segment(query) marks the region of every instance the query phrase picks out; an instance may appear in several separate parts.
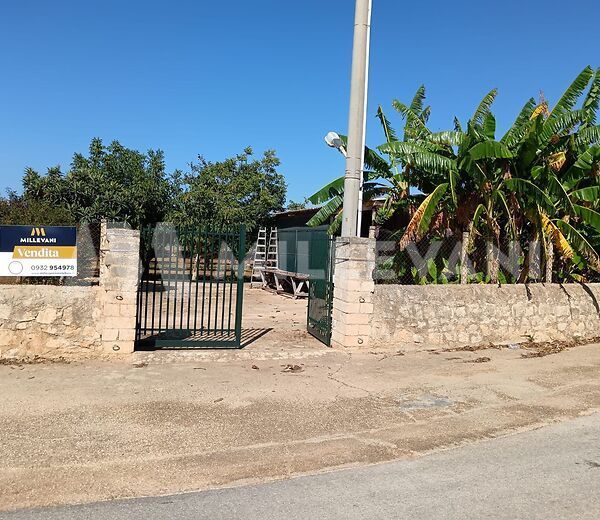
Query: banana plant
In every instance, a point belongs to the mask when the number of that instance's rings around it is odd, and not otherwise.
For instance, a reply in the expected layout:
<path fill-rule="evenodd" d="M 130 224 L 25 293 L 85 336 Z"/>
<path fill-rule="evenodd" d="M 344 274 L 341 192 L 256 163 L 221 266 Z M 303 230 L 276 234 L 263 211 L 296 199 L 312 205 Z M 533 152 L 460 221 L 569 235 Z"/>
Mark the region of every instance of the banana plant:
<path fill-rule="evenodd" d="M 586 266 L 600 273 L 600 263 L 598 251 L 600 228 L 600 216 L 598 204 L 600 159 L 599 128 L 595 123 L 600 97 L 600 69 L 595 71 L 590 67 L 586 67 L 566 90 L 552 110 L 542 101 L 528 118 L 519 117 L 507 135 L 506 141 L 516 158 L 512 166 L 513 179 L 507 181 L 525 208 L 536 208 L 536 212 L 527 211 L 523 212 L 535 230 L 548 241 L 552 243 L 563 259 L 581 267 Z M 540 192 L 544 193 L 550 204 L 540 204 Z M 575 106 L 585 93 L 580 108 Z"/>
<path fill-rule="evenodd" d="M 341 225 L 344 188 L 344 175 L 331 182 L 309 197 L 308 201 L 315 205 L 320 205 L 319 211 L 307 222 L 307 226 L 320 226 L 329 222 L 328 233 L 332 235 L 337 233 Z M 393 177 L 388 163 L 375 151 L 365 146 L 365 165 L 363 181 L 363 200 L 367 201 L 385 194 L 388 189 L 380 180 Z M 347 137 L 342 135 L 341 138 L 344 148 L 347 144 Z"/>
<path fill-rule="evenodd" d="M 464 129 L 456 117 L 454 130 L 419 136 L 419 140 L 407 144 L 385 143 L 379 151 L 396 153 L 398 160 L 411 164 L 427 164 L 426 172 L 447 176 L 424 199 L 409 223 L 399 244 L 402 249 L 411 241 L 418 240 L 427 233 L 436 212 L 444 212 L 453 231 L 480 231 L 489 239 L 498 241 L 501 235 L 516 238 L 524 232 L 528 220 L 531 235 L 541 234 L 553 242 L 565 260 L 576 259 L 575 251 L 585 258 L 589 267 L 596 270 L 598 265 L 597 240 L 599 216 L 598 207 L 598 127 L 595 123 L 600 93 L 600 73 L 586 66 L 551 111 L 543 100 L 537 106 L 533 97 L 527 101 L 512 126 L 499 141 L 495 140 L 496 121 L 490 109 L 497 92 L 493 89 L 483 99 Z M 590 87 L 580 109 L 574 108 L 590 83 Z"/>
<path fill-rule="evenodd" d="M 433 181 L 438 181 L 425 191 L 426 195 L 413 215 L 399 244 L 401 250 L 412 241 L 417 241 L 428 232 L 434 215 L 442 211 L 450 217 L 448 224 L 456 232 L 472 228 L 474 219 L 484 217 L 489 232 L 497 237 L 499 232 L 497 209 L 508 210 L 508 204 L 499 204 L 500 200 L 506 202 L 504 194 L 500 189 L 506 167 L 504 162 L 512 158 L 512 154 L 505 145 L 494 140 L 496 123 L 490 108 L 496 96 L 496 90 L 491 90 L 481 101 L 468 123 L 465 132 L 457 119 L 454 130 L 436 133 L 421 133 L 416 140 L 406 143 L 385 143 L 378 150 L 395 155 L 398 160 L 420 174 L 415 177 L 415 184 L 425 186 Z M 408 119 L 410 113 L 406 108 L 404 112 Z"/>
<path fill-rule="evenodd" d="M 365 147 L 365 169 L 363 181 L 363 201 L 368 201 L 381 196 L 385 200 L 376 217 L 379 224 L 389 220 L 397 211 L 406 206 L 402 203 L 410 197 L 411 173 L 411 165 L 396 160 L 395 153 L 387 153 L 387 160 L 376 151 Z M 406 106 L 396 100 L 393 105 L 395 109 L 406 115 L 406 122 L 403 133 L 403 141 L 399 141 L 396 131 L 392 127 L 380 106 L 377 113 L 387 144 L 405 143 L 431 133 L 426 126 L 430 111 L 430 107 L 423 107 L 425 96 L 425 89 L 422 85 L 416 92 L 410 105 Z M 323 206 L 308 222 L 308 226 L 317 226 L 331 222 L 328 230 L 332 235 L 339 230 L 341 223 L 341 210 L 343 201 L 344 177 L 339 177 L 322 188 L 308 198 L 312 204 Z M 345 146 L 347 141 L 346 136 L 340 136 Z M 420 190 L 424 187 L 417 185 Z"/>
<path fill-rule="evenodd" d="M 400 250 L 430 233 L 448 230 L 457 235 L 467 230 L 470 240 L 477 234 L 497 243 L 506 238 L 517 239 L 524 237 L 543 238 L 544 245 L 551 243 L 566 266 L 572 271 L 600 270 L 600 127 L 597 123 L 597 113 L 600 103 L 600 71 L 586 66 L 551 109 L 543 98 L 537 103 L 532 97 L 526 101 L 511 127 L 500 137 L 496 137 L 496 120 L 491 109 L 497 94 L 495 89 L 485 95 L 465 125 L 455 118 L 453 129 L 434 133 L 427 126 L 430 108 L 424 107 L 425 89 L 421 86 L 408 106 L 395 99 L 391 105 L 405 120 L 402 137 L 398 136 L 380 106 L 377 113 L 386 141 L 375 150 L 366 149 L 365 197 L 385 196 L 381 222 L 399 211 L 410 216 L 408 224 L 396 232 Z M 339 214 L 343 196 L 343 177 L 324 187 L 310 199 L 314 204 L 325 204 L 311 222 L 313 226 Z M 494 281 L 502 275 L 498 271 L 489 278 Z M 411 186 L 418 189 L 411 194 Z"/>

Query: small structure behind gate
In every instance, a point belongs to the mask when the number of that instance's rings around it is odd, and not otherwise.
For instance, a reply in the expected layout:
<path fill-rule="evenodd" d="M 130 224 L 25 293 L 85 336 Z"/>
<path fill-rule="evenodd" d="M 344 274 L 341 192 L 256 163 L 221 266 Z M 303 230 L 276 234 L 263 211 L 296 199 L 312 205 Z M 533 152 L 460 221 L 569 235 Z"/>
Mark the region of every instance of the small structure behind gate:
<path fill-rule="evenodd" d="M 178 229 L 164 224 L 145 228 L 141 232 L 140 251 L 142 270 L 138 293 L 136 333 L 136 348 L 152 347 L 183 348 L 239 348 L 241 345 L 245 241 L 245 227 L 241 226 L 237 231 L 219 231 L 197 228 Z"/>
<path fill-rule="evenodd" d="M 327 226 L 316 228 L 303 227 L 279 229 L 278 252 L 279 267 L 290 274 L 294 273 L 298 277 L 300 273 L 308 278 L 308 294 L 307 327 L 308 332 L 320 341 L 328 346 L 331 342 L 333 299 L 333 279 L 335 248 L 335 239 L 327 233 Z"/>

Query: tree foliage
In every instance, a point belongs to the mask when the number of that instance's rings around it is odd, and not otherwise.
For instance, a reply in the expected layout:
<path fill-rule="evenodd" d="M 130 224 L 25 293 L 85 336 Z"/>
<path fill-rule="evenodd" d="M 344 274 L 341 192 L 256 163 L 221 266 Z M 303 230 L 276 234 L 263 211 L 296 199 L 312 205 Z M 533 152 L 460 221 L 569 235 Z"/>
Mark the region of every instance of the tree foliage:
<path fill-rule="evenodd" d="M 5 198 L 0 198 L 0 223 L 7 225 L 20 225 L 24 224 L 39 225 L 66 225 L 75 224 L 76 222 L 72 215 L 66 208 L 31 198 L 27 198 L 10 190 Z"/>
<path fill-rule="evenodd" d="M 253 150 L 247 147 L 240 155 L 217 162 L 209 162 L 200 156 L 198 162 L 191 165 L 191 171 L 183 176 L 177 190 L 174 209 L 169 213 L 169 220 L 179 225 L 210 225 L 225 229 L 245 224 L 249 232 L 253 232 L 260 226 L 265 225 L 271 212 L 283 210 L 286 196 L 286 185 L 284 177 L 276 170 L 280 163 L 274 151 L 266 151 L 260 159 L 253 159 Z"/>
<path fill-rule="evenodd" d="M 165 174 L 164 154 L 159 150 L 150 150 L 145 154 L 125 147 L 116 140 L 106 147 L 99 138 L 91 140 L 88 156 L 78 153 L 73 156 L 71 167 L 68 172 L 62 173 L 58 167 L 50 168 L 45 176 L 28 168 L 23 179 L 23 195 L 26 200 L 33 200 L 65 209 L 77 222 L 92 222 L 104 219 L 118 221 L 124 221 L 137 228 L 144 224 L 163 220 L 173 196 L 173 187 L 170 177 Z"/>
<path fill-rule="evenodd" d="M 296 211 L 306 209 L 308 204 L 308 199 L 303 199 L 305 200 L 301 202 L 299 201 L 295 201 L 291 200 L 287 203 L 286 207 L 286 211 Z"/>
<path fill-rule="evenodd" d="M 22 196 L 12 192 L 5 198 L 0 200 L 0 217 L 3 223 L 69 224 L 104 220 L 126 222 L 134 228 L 157 222 L 171 221 L 179 226 L 230 227 L 246 224 L 250 231 L 266 223 L 271 213 L 282 209 L 285 201 L 286 186 L 283 176 L 277 172 L 279 161 L 273 151 L 267 151 L 261 159 L 253 159 L 250 147 L 241 154 L 220 162 L 209 162 L 200 156 L 198 163 L 192 163 L 188 173 L 178 171 L 166 174 L 163 151 L 150 149 L 146 154 L 127 148 L 115 140 L 106 146 L 97 138 L 91 141 L 87 155 L 75 153 L 68 171 L 64 172 L 58 167 L 49 168 L 44 176 L 28 167 L 24 174 Z"/>

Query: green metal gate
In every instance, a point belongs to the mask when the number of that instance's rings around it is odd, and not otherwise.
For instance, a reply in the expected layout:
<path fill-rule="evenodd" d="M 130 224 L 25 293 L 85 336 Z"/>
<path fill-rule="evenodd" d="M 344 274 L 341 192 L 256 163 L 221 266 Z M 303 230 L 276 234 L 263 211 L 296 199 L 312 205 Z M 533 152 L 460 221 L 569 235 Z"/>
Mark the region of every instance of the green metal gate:
<path fill-rule="evenodd" d="M 323 343 L 329 346 L 331 341 L 333 297 L 333 278 L 335 254 L 335 239 L 324 232 L 310 233 L 309 243 L 310 263 L 310 271 L 307 328 L 308 332 Z"/>
<path fill-rule="evenodd" d="M 216 231 L 205 229 L 176 229 L 170 226 L 158 225 L 142 229 L 140 250 L 142 270 L 138 293 L 136 339 L 137 348 L 155 347 L 178 348 L 239 348 L 241 344 L 245 241 L 245 227 L 241 226 L 237 231 Z"/>

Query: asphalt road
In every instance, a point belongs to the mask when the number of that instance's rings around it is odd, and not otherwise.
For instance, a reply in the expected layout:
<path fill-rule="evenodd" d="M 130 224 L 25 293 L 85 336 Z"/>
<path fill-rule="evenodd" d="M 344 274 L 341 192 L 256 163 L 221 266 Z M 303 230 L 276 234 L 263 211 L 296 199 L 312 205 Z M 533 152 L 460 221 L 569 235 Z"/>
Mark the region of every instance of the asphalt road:
<path fill-rule="evenodd" d="M 591 416 L 507 437 L 481 442 L 415 459 L 291 479 L 277 482 L 178 495 L 99 503 L 61 508 L 0 513 L 0 519 L 13 520 L 157 520 L 242 519 L 246 520 L 293 519 L 441 519 L 598 519 L 600 507 L 600 414 Z"/>

